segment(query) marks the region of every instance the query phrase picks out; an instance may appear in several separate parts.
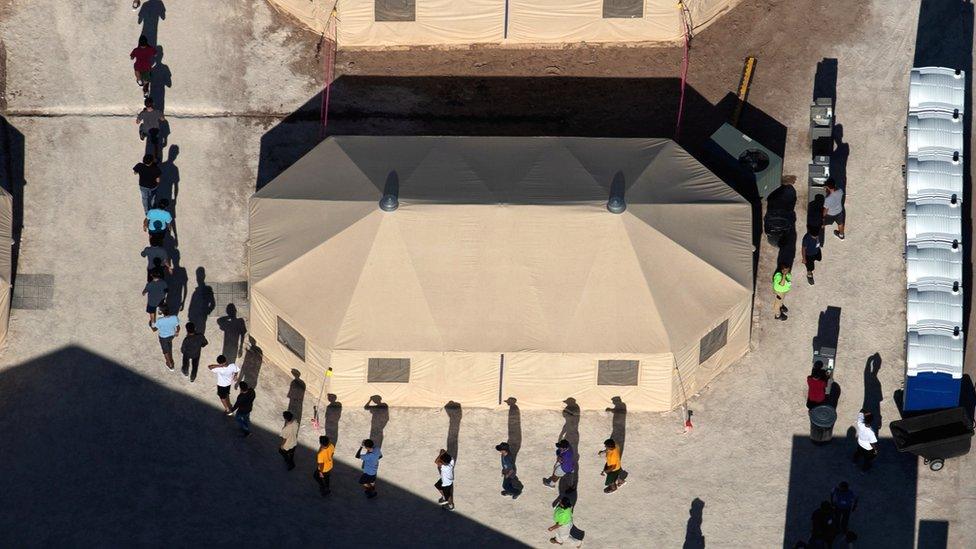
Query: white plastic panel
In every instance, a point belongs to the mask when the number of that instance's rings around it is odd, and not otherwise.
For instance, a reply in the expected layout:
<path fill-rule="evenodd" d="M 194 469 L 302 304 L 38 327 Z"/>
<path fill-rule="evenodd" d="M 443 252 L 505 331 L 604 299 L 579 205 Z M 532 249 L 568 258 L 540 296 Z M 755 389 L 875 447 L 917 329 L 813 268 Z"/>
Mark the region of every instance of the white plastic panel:
<path fill-rule="evenodd" d="M 907 128 L 908 156 L 916 156 L 920 154 L 935 152 L 962 153 L 963 149 L 963 131 L 962 116 L 957 117 L 944 113 L 921 113 L 917 114 L 909 114 Z"/>
<path fill-rule="evenodd" d="M 907 330 L 927 334 L 931 333 L 935 334 L 954 335 L 961 331 L 963 319 L 963 297 L 962 292 L 924 291 L 912 288 L 908 290 L 907 315 Z"/>
<path fill-rule="evenodd" d="M 910 78 L 909 99 L 909 108 L 910 112 L 933 110 L 941 110 L 951 112 L 958 110 L 961 114 L 964 110 L 965 92 L 965 73 L 950 68 L 938 67 L 922 67 L 912 69 Z"/>
<path fill-rule="evenodd" d="M 906 253 L 907 287 L 928 290 L 952 291 L 954 286 L 961 287 L 962 275 L 962 259 L 961 247 L 955 251 L 939 248 L 921 248 L 914 246 L 907 246 Z"/>
<path fill-rule="evenodd" d="M 922 372 L 937 372 L 951 375 L 955 379 L 961 379 L 963 362 L 963 333 L 958 336 L 920 334 L 910 330 L 907 334 L 907 372 L 910 377 Z"/>
<path fill-rule="evenodd" d="M 907 244 L 922 247 L 936 247 L 949 249 L 958 248 L 961 242 L 961 208 L 938 204 L 917 204 L 909 202 L 906 206 L 906 232 Z"/>
<path fill-rule="evenodd" d="M 919 158 L 909 156 L 906 168 L 907 194 L 908 200 L 922 204 L 934 203 L 957 204 L 963 202 L 963 167 L 962 162 L 953 162 L 950 156 L 925 155 Z"/>

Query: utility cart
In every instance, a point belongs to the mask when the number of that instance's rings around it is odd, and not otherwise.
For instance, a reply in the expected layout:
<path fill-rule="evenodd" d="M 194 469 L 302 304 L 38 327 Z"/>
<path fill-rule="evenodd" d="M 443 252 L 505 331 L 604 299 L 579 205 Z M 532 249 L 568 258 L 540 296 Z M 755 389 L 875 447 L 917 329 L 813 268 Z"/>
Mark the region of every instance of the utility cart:
<path fill-rule="evenodd" d="M 897 449 L 901 452 L 907 452 L 921 457 L 931 470 L 938 471 L 944 467 L 944 460 L 964 455 L 969 452 L 974 431 L 974 426 L 963 407 L 955 407 L 891 422 L 889 426 Z"/>

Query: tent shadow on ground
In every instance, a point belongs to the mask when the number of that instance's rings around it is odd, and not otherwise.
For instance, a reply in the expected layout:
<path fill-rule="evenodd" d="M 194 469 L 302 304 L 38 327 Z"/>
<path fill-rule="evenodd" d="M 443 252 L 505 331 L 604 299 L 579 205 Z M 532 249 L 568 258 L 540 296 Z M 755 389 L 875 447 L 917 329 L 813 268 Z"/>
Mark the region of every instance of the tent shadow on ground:
<path fill-rule="evenodd" d="M 277 453 L 278 433 L 256 427 L 248 440 L 238 437 L 234 420 L 223 415 L 215 405 L 172 390 L 117 363 L 79 347 L 68 347 L 0 372 L 0 427 L 4 433 L 4 450 L 0 455 L 0 546 L 86 546 L 159 545 L 212 546 L 243 538 L 248 546 L 361 545 L 381 533 L 391 547 L 477 546 L 516 547 L 523 544 L 457 513 L 445 513 L 437 504 L 387 483 L 380 468 L 379 498 L 366 500 L 357 484 L 359 469 L 337 462 L 332 477 L 333 495 L 322 500 L 313 481 L 314 450 L 300 445 L 296 458 L 299 468 L 288 474 Z M 355 449 L 343 443 L 336 455 L 351 462 Z"/>
<path fill-rule="evenodd" d="M 421 77 L 341 76 L 332 85 L 327 129 L 329 135 L 558 136 L 601 137 L 674 137 L 680 87 L 679 78 L 483 77 Z M 321 96 L 320 92 L 262 136 L 256 188 L 260 189 L 321 141 Z M 702 147 L 706 139 L 729 118 L 738 100 L 731 92 L 714 106 L 691 86 L 687 86 L 680 144 L 706 165 Z M 786 126 L 749 104 L 742 112 L 739 128 L 781 156 L 785 150 Z"/>
<path fill-rule="evenodd" d="M 879 455 L 869 472 L 863 475 L 851 459 L 857 442 L 850 431 L 846 437 L 836 437 L 827 444 L 817 445 L 806 436 L 793 436 L 783 544 L 784 547 L 793 547 L 796 541 L 809 539 L 811 531 L 811 515 L 821 502 L 829 499 L 832 489 L 842 481 L 847 481 L 859 498 L 858 508 L 851 517 L 850 529 L 857 534 L 860 545 L 867 547 L 912 547 L 914 543 L 916 511 L 917 457 L 898 452 L 892 439 L 879 437 Z"/>

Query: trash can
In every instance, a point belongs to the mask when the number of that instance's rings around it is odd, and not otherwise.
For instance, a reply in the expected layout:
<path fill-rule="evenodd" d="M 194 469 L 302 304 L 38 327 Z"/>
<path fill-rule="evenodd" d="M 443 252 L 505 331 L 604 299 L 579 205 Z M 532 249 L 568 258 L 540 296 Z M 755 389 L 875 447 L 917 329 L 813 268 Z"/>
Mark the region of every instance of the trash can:
<path fill-rule="evenodd" d="M 832 430 L 837 418 L 837 414 L 835 409 L 828 405 L 821 405 L 814 408 L 809 411 L 810 423 L 810 437 L 813 442 L 829 442 L 832 437 Z"/>

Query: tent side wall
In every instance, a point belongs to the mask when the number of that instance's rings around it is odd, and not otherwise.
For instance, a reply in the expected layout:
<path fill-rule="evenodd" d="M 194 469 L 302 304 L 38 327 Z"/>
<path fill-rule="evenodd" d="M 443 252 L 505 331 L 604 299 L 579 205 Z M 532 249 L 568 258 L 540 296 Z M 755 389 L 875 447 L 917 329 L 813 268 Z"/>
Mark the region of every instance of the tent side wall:
<path fill-rule="evenodd" d="M 730 365 L 748 352 L 750 344 L 752 309 L 752 297 L 751 293 L 730 312 L 725 319 L 719 319 L 700 339 L 680 350 L 676 350 L 674 356 L 676 368 L 672 369 L 672 408 L 679 406 L 703 388 Z M 725 344 L 720 346 L 722 332 L 725 336 Z M 702 351 L 703 343 L 706 347 L 704 355 Z"/>
<path fill-rule="evenodd" d="M 0 188 L 0 347 L 5 346 L 8 330 L 12 288 L 10 283 L 13 272 L 12 258 L 13 244 L 13 199 L 11 195 Z"/>
<path fill-rule="evenodd" d="M 413 0 L 413 13 L 406 13 L 405 19 L 413 15 L 413 20 L 377 21 L 377 13 L 383 19 L 382 0 L 339 0 L 337 7 L 338 19 L 338 42 L 341 48 L 434 45 L 459 45 L 480 43 L 501 44 L 529 44 L 591 42 L 604 43 L 665 42 L 680 40 L 683 35 L 681 13 L 675 0 L 634 0 L 628 8 L 627 2 L 603 0 L 471 0 Z M 701 29 L 741 0 L 684 0 L 694 30 Z M 279 3 L 293 3 L 298 0 L 272 0 Z M 401 16 L 405 13 L 391 12 L 386 15 Z"/>

